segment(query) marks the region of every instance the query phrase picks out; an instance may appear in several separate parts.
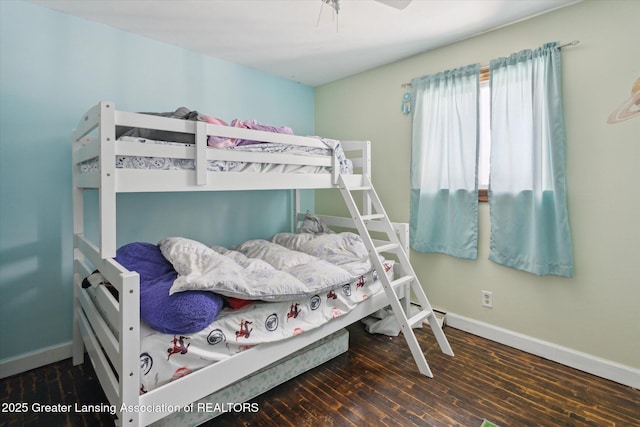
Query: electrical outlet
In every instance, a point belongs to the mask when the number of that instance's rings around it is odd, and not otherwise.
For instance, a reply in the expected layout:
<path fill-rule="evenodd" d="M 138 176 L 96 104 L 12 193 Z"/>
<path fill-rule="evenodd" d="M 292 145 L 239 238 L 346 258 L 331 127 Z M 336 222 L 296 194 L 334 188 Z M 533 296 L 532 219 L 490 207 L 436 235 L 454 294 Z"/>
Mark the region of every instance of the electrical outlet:
<path fill-rule="evenodd" d="M 482 306 L 490 308 L 494 307 L 493 306 L 493 296 L 491 291 L 482 290 Z"/>

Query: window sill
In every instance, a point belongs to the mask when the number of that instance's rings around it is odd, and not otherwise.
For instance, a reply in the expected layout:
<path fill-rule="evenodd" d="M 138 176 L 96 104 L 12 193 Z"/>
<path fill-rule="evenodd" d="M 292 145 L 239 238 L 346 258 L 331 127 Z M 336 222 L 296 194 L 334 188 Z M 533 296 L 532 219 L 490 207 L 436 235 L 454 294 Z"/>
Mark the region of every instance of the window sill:
<path fill-rule="evenodd" d="M 488 202 L 489 200 L 488 189 L 479 189 L 478 192 L 478 201 L 481 202 Z"/>

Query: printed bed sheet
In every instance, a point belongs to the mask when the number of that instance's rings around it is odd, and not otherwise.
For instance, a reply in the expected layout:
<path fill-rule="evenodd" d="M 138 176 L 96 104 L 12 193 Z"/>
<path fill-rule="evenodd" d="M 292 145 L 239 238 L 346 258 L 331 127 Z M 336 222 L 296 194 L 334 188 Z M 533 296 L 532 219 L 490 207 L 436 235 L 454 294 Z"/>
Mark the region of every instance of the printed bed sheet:
<path fill-rule="evenodd" d="M 173 304 L 170 296 L 224 295 L 232 304 L 216 314 L 214 319 L 189 333 L 161 332 L 141 320 L 140 391 L 144 393 L 183 376 L 259 344 L 285 340 L 313 329 L 349 312 L 359 303 L 383 291 L 378 272 L 374 271 L 360 236 L 350 232 L 317 234 L 303 233 L 279 233 L 270 240 L 250 240 L 231 250 L 220 247 L 209 247 L 199 242 L 183 238 L 170 238 L 162 240 L 158 245 L 144 244 L 126 245 L 120 249 L 116 260 L 131 269 L 133 258 L 146 263 L 151 260 L 150 270 L 165 263 L 161 270 L 173 267 L 175 271 L 171 274 L 160 273 L 161 281 L 149 281 L 143 263 L 133 270 L 139 272 L 141 279 L 141 318 L 145 313 L 167 319 L 175 310 L 182 310 L 181 318 L 189 315 L 194 306 L 187 308 Z M 157 312 L 166 309 L 156 305 L 149 305 L 146 298 L 160 290 L 171 308 L 171 313 Z M 383 259 L 384 271 L 391 279 L 393 273 L 393 261 Z M 132 251 L 128 256 L 125 249 Z"/>
<path fill-rule="evenodd" d="M 228 150 L 247 152 L 282 153 L 311 156 L 316 155 L 329 155 L 334 148 L 340 165 L 340 174 L 353 174 L 353 163 L 346 157 L 339 141 L 325 138 L 319 138 L 327 145 L 327 149 L 314 148 L 274 143 L 263 143 L 224 148 Z M 311 174 L 332 172 L 331 168 L 317 166 L 268 163 L 258 163 L 216 160 L 209 160 L 207 170 L 211 172 L 254 172 L 267 173 L 271 172 L 284 173 L 306 173 Z M 174 158 L 116 155 L 116 168 L 170 170 L 195 170 L 195 160 Z M 123 136 L 117 140 L 127 142 L 134 142 L 142 144 L 157 144 L 190 147 L 194 144 L 162 141 L 137 137 Z M 93 158 L 80 164 L 80 173 L 99 172 L 99 158 Z"/>
<path fill-rule="evenodd" d="M 225 308 L 209 326 L 202 331 L 184 336 L 163 334 L 152 329 L 143 323 L 141 333 L 142 337 L 140 362 L 141 366 L 141 393 L 149 391 L 153 389 L 260 343 L 277 341 L 291 337 L 321 326 L 333 319 L 349 312 L 360 302 L 384 290 L 375 273 L 371 272 L 354 281 L 322 293 L 292 301 L 268 302 L 257 301 L 238 309 Z M 385 260 L 385 268 L 391 276 L 393 262 Z"/>

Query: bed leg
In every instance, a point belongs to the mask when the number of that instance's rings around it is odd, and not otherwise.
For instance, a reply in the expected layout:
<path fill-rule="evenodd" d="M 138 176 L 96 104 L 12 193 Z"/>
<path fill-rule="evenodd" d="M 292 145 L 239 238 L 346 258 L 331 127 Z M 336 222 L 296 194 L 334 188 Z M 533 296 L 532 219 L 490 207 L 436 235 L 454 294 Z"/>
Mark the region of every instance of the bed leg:
<path fill-rule="evenodd" d="M 77 313 L 76 315 L 74 311 L 73 333 L 72 352 L 72 361 L 74 366 L 78 365 L 83 364 L 84 360 L 84 356 L 85 348 L 77 318 Z"/>

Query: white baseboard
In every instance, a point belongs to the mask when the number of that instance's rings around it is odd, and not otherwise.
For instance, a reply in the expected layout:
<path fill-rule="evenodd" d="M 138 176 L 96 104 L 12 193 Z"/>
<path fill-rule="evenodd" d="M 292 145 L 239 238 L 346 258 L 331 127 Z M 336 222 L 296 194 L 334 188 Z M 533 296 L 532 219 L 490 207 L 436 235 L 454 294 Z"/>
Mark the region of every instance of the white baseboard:
<path fill-rule="evenodd" d="M 448 312 L 446 316 L 446 325 L 494 341 L 591 374 L 640 390 L 640 369 L 635 368 L 565 347 L 541 340 L 483 322 L 461 316 Z"/>
<path fill-rule="evenodd" d="M 47 348 L 0 361 L 0 378 L 4 378 L 63 360 L 71 357 L 72 353 L 72 342 L 67 343 Z"/>

